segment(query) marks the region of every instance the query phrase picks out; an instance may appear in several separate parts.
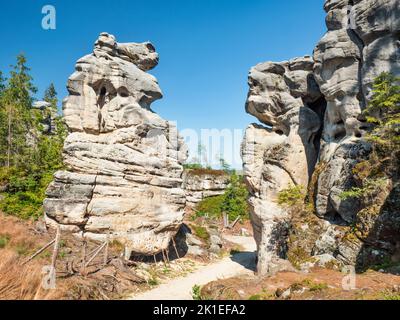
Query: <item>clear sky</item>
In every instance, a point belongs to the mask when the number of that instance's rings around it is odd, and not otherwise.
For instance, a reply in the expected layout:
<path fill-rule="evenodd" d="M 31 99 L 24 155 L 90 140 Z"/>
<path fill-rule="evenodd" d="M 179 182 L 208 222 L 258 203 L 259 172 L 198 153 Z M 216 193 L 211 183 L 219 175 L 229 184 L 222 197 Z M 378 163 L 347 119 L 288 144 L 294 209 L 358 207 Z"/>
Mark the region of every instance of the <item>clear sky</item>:
<path fill-rule="evenodd" d="M 245 113 L 244 106 L 248 89 L 247 77 L 250 67 L 265 60 L 280 61 L 311 53 L 318 40 L 325 31 L 323 0 L 153 0 L 149 1 L 141 0 L 68 0 L 60 1 L 15 0 L 3 2 L 0 12 L 1 47 L 0 52 L 0 69 L 7 74 L 9 65 L 15 62 L 16 54 L 25 52 L 36 85 L 39 89 L 37 98 L 41 98 L 44 90 L 50 82 L 54 83 L 61 99 L 67 95 L 65 85 L 68 77 L 73 72 L 76 60 L 86 54 L 92 52 L 93 44 L 99 33 L 104 31 L 114 34 L 119 42 L 133 42 L 152 41 L 160 55 L 160 64 L 150 72 L 158 78 L 165 97 L 153 104 L 153 109 L 165 119 L 177 121 L 179 130 L 189 128 L 198 131 L 205 128 L 228 129 L 244 129 L 256 119 Z M 42 7 L 47 4 L 55 5 L 57 16 L 56 30 L 45 30 L 41 28 Z M 237 140 L 234 147 L 237 153 L 238 145 Z"/>

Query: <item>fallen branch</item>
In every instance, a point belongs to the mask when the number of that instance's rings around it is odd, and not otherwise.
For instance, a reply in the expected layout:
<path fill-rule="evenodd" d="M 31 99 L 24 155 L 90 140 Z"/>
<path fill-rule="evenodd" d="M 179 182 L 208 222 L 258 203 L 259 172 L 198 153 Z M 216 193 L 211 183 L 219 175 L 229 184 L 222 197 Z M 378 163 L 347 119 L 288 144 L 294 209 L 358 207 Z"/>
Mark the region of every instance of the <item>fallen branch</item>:
<path fill-rule="evenodd" d="M 96 257 L 102 250 L 107 244 L 109 242 L 104 242 L 97 250 L 90 259 L 86 262 L 85 267 L 87 267 Z"/>
<path fill-rule="evenodd" d="M 229 226 L 229 229 L 235 228 L 234 227 L 240 219 L 240 217 L 237 217 L 235 221 Z"/>
<path fill-rule="evenodd" d="M 59 248 L 59 244 L 61 236 L 61 230 L 60 226 L 57 226 L 57 231 L 54 246 L 53 252 L 51 265 L 53 269 L 54 270 L 55 270 L 57 257 L 58 255 Z"/>
<path fill-rule="evenodd" d="M 107 240 L 105 247 L 105 249 L 103 259 L 103 266 L 106 266 L 108 262 L 108 255 L 109 245 Z"/>
<path fill-rule="evenodd" d="M 82 263 L 80 269 L 80 273 L 83 275 L 87 274 L 86 273 L 86 267 L 85 269 L 86 262 L 87 244 L 86 238 L 84 238 L 82 246 Z"/>
<path fill-rule="evenodd" d="M 25 261 L 22 263 L 23 265 L 29 262 L 34 259 L 34 258 L 40 254 L 52 245 L 54 244 L 56 239 L 54 239 L 51 241 L 43 247 L 36 252 L 30 257 Z"/>
<path fill-rule="evenodd" d="M 174 238 L 172 238 L 173 246 L 175 250 L 176 256 L 177 254 L 177 259 L 181 259 L 180 258 L 176 245 Z"/>

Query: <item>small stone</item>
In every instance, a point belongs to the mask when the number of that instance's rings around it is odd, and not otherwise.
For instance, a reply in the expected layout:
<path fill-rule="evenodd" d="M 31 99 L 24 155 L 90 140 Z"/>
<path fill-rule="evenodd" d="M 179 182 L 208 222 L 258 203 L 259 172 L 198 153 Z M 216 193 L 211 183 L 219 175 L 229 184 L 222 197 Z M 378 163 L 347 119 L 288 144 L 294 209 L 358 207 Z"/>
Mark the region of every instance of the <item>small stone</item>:
<path fill-rule="evenodd" d="M 281 298 L 287 300 L 285 299 L 290 299 L 291 295 L 291 290 L 290 288 L 288 289 L 282 293 Z"/>
<path fill-rule="evenodd" d="M 218 236 L 216 235 L 212 235 L 211 234 L 210 239 L 211 244 L 215 245 L 219 247 L 222 247 L 223 241 L 222 243 L 222 239 Z"/>
<path fill-rule="evenodd" d="M 221 252 L 221 247 L 219 245 L 215 244 L 211 244 L 209 250 L 211 253 L 218 254 Z"/>
<path fill-rule="evenodd" d="M 202 246 L 203 244 L 203 242 L 192 234 L 191 233 L 187 233 L 186 236 L 186 243 L 190 246 Z"/>
<path fill-rule="evenodd" d="M 205 250 L 198 246 L 188 246 L 188 251 L 187 253 L 194 256 L 204 256 L 206 254 Z"/>

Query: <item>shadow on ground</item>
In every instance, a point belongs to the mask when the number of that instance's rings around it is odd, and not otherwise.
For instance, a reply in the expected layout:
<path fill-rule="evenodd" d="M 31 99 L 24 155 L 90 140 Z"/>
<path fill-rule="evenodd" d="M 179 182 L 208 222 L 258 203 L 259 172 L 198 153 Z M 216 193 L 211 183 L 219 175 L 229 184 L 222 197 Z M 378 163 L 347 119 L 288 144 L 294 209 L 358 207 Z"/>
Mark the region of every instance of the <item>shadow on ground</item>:
<path fill-rule="evenodd" d="M 256 252 L 239 252 L 234 254 L 230 257 L 232 261 L 237 263 L 241 265 L 247 269 L 254 272 L 256 271 Z"/>

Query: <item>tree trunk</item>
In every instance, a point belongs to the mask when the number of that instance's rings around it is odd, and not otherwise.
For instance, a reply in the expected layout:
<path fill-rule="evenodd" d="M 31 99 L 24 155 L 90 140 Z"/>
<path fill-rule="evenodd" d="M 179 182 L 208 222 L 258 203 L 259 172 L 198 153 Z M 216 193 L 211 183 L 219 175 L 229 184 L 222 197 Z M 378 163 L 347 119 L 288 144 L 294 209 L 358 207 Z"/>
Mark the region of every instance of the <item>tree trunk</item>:
<path fill-rule="evenodd" d="M 8 117 L 8 135 L 7 142 L 8 146 L 7 147 L 7 168 L 10 168 L 11 157 L 12 135 L 11 125 L 12 123 L 12 108 L 10 104 L 9 104 L 7 109 L 8 109 L 7 115 Z"/>

